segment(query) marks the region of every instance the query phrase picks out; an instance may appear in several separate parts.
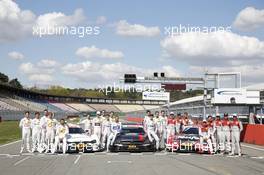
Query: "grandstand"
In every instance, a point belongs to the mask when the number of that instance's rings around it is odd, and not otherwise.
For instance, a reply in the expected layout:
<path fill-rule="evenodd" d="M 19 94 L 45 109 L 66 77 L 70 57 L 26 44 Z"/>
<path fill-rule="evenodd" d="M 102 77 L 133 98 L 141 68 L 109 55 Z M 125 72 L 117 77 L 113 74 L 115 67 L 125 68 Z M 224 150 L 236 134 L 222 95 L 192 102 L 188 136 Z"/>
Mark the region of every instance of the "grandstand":
<path fill-rule="evenodd" d="M 9 103 L 4 102 L 4 101 L 1 97 L 0 100 L 0 110 L 9 111 L 19 111 L 19 108 L 16 107 L 8 104 Z"/>
<path fill-rule="evenodd" d="M 45 108 L 54 113 L 56 118 L 60 118 L 68 116 L 78 116 L 85 112 L 88 113 L 94 114 L 95 111 L 100 111 L 104 110 L 107 112 L 113 111 L 123 115 L 128 112 L 137 111 L 156 108 L 165 103 L 161 101 L 135 100 L 119 99 L 98 98 L 80 97 L 59 96 L 44 94 L 39 93 L 23 89 L 19 89 L 2 84 L 0 84 L 0 117 L 5 120 L 15 120 L 19 119 L 23 116 L 23 112 L 27 110 L 31 112 L 43 112 Z"/>
<path fill-rule="evenodd" d="M 62 110 L 63 111 L 70 113 L 76 113 L 79 111 L 63 103 L 54 102 L 50 102 L 50 104 Z"/>
<path fill-rule="evenodd" d="M 120 110 L 116 107 L 114 106 L 116 105 L 108 104 L 90 104 L 88 105 L 97 111 L 101 111 L 104 110 L 110 112 L 108 111 L 119 112 L 125 112 Z"/>
<path fill-rule="evenodd" d="M 83 112 L 93 112 L 97 110 L 91 107 L 87 104 L 79 103 L 66 103 L 67 105 L 78 111 Z"/>
<path fill-rule="evenodd" d="M 119 110 L 126 113 L 126 112 L 139 111 L 144 110 L 144 107 L 141 105 L 129 105 L 122 104 L 118 105 L 115 105 Z"/>

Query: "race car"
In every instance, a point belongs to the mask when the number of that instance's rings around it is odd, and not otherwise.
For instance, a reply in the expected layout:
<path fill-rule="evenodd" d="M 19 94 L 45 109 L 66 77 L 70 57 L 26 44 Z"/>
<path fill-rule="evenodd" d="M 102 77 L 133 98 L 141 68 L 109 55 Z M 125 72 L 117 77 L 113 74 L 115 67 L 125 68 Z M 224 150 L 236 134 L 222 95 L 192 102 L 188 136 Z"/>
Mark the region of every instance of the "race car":
<path fill-rule="evenodd" d="M 200 143 L 199 128 L 197 127 L 189 126 L 184 129 L 181 134 L 175 136 L 171 136 L 167 144 L 166 145 L 166 150 L 170 151 L 183 152 L 199 152 L 200 150 Z"/>
<path fill-rule="evenodd" d="M 131 124 L 127 123 L 129 124 L 123 124 L 120 133 L 118 133 L 113 144 L 113 145 L 110 146 L 109 149 L 111 152 L 123 152 L 121 151 L 128 152 L 133 152 L 152 151 L 156 151 L 155 144 L 154 142 L 150 142 L 147 135 L 144 130 L 142 125 L 140 124 Z"/>
<path fill-rule="evenodd" d="M 69 133 L 66 137 L 67 147 L 67 152 L 90 152 L 99 151 L 100 149 L 100 143 L 97 137 L 97 136 L 94 135 L 88 136 L 85 132 L 80 126 L 71 124 L 70 126 L 69 124 Z"/>

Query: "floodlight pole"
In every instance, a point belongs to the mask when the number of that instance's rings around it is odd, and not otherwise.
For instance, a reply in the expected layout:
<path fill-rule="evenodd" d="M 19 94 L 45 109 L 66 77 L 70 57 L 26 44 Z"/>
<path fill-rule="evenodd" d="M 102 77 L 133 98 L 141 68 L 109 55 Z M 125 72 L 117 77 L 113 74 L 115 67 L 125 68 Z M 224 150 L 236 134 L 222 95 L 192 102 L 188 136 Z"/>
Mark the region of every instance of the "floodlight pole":
<path fill-rule="evenodd" d="M 203 120 L 206 120 L 206 114 L 207 100 L 207 85 L 206 76 L 204 79 L 204 94 L 203 99 L 204 103 L 203 112 Z"/>

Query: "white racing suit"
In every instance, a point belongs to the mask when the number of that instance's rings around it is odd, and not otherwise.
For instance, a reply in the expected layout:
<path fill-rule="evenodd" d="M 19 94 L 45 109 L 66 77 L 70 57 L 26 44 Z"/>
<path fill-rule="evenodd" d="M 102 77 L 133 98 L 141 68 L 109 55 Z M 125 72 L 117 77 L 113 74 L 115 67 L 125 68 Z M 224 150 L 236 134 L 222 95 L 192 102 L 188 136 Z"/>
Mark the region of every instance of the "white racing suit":
<path fill-rule="evenodd" d="M 232 153 L 230 154 L 234 155 L 235 153 L 236 147 L 237 149 L 238 156 L 239 155 L 241 155 L 240 140 L 240 134 L 243 129 L 243 126 L 241 122 L 237 120 L 234 120 L 231 124 L 231 129 L 232 145 Z"/>
<path fill-rule="evenodd" d="M 36 152 L 34 151 L 38 150 L 39 146 L 40 146 L 41 132 L 40 119 L 34 118 L 31 123 L 32 133 L 32 152 Z"/>
<path fill-rule="evenodd" d="M 47 118 L 47 122 L 46 129 L 47 130 L 46 135 L 46 139 L 47 147 L 46 152 L 47 152 L 52 149 L 52 148 L 54 145 L 54 141 L 55 137 L 56 127 L 57 123 L 58 123 L 56 119 L 53 119 Z"/>
<path fill-rule="evenodd" d="M 209 132 L 208 127 L 204 127 L 203 126 L 199 127 L 200 143 L 200 144 L 202 151 L 209 151 L 211 155 L 213 153 L 213 149 L 212 142 L 210 136 L 210 130 Z M 204 147 L 204 141 L 206 141 L 207 145 L 208 146 Z"/>
<path fill-rule="evenodd" d="M 92 121 L 93 130 L 93 134 L 97 136 L 99 141 L 101 142 L 102 127 L 102 121 L 101 117 L 95 117 Z"/>
<path fill-rule="evenodd" d="M 46 131 L 47 118 L 48 117 L 45 116 L 41 117 L 40 121 L 41 129 L 41 144 L 45 144 L 46 139 L 46 135 L 47 129 Z"/>
<path fill-rule="evenodd" d="M 24 117 L 24 118 L 20 120 L 19 126 L 22 130 L 22 140 L 21 149 L 20 153 L 22 153 L 24 149 L 26 143 L 26 145 L 27 151 L 30 152 L 30 148 L 29 141 L 31 132 L 30 130 L 31 126 L 31 122 L 32 122 L 30 118 L 28 118 Z"/>
<path fill-rule="evenodd" d="M 158 151 L 159 147 L 159 139 L 156 133 L 157 133 L 157 124 L 153 121 L 155 120 L 149 120 L 147 123 L 147 132 L 148 138 L 150 142 L 153 142 L 153 138 L 155 140 L 156 144 L 156 148 Z"/>
<path fill-rule="evenodd" d="M 143 127 L 146 132 L 147 126 L 147 122 L 150 120 L 149 116 L 145 116 L 143 122 Z"/>
<path fill-rule="evenodd" d="M 111 132 L 107 140 L 107 151 L 108 153 L 109 149 L 110 144 L 111 146 L 113 145 L 117 134 L 120 132 L 122 124 L 121 126 L 121 122 L 112 122 L 110 128 L 110 132 Z"/>
<path fill-rule="evenodd" d="M 179 134 L 181 130 L 182 124 L 182 120 L 180 119 L 176 122 L 175 127 L 176 134 Z"/>
<path fill-rule="evenodd" d="M 230 121 L 226 120 L 223 120 L 222 123 L 222 129 L 223 133 L 222 137 L 223 141 L 222 139 L 223 142 L 222 143 L 224 147 L 224 152 L 229 152 L 231 151 L 230 136 Z"/>
<path fill-rule="evenodd" d="M 84 124 L 84 129 L 87 135 L 90 136 L 92 133 L 92 120 L 86 119 L 82 121 L 81 124 Z"/>
<path fill-rule="evenodd" d="M 215 152 L 217 151 L 216 139 L 215 136 L 215 131 L 216 131 L 213 123 L 208 123 L 208 133 L 212 143 L 214 153 Z"/>
<path fill-rule="evenodd" d="M 110 129 L 111 125 L 111 122 L 106 120 L 105 120 L 102 125 L 102 132 L 103 132 L 102 136 L 103 134 L 102 139 L 102 143 L 105 148 L 105 144 L 111 133 Z"/>
<path fill-rule="evenodd" d="M 58 125 L 56 129 L 55 144 L 51 151 L 54 154 L 57 150 L 58 145 L 60 149 L 60 142 L 62 142 L 62 146 L 63 154 L 65 154 L 67 150 L 67 143 L 66 139 L 67 135 L 69 132 L 68 126 L 65 124 L 64 126 L 60 124 L 61 125 Z"/>
<path fill-rule="evenodd" d="M 156 125 L 156 132 L 155 132 L 159 139 L 160 142 L 161 140 L 163 132 L 162 134 L 162 128 L 161 119 L 159 115 L 157 118 L 157 116 L 153 118 L 153 120 Z M 160 143 L 159 144 L 160 146 Z"/>
<path fill-rule="evenodd" d="M 160 142 L 160 148 L 163 149 L 165 148 L 166 138 L 166 125 L 167 121 L 165 117 L 161 116 L 159 118 L 160 126 L 158 126 L 158 131 L 160 135 L 159 134 Z"/>
<path fill-rule="evenodd" d="M 215 120 L 213 124 L 215 129 L 216 146 L 216 151 L 220 150 L 221 152 L 221 147 L 223 147 L 223 137 L 222 124 L 221 120 Z"/>
<path fill-rule="evenodd" d="M 169 118 L 167 121 L 167 125 L 166 134 L 167 138 L 166 139 L 166 143 L 168 144 L 170 137 L 174 137 L 175 133 L 175 127 L 176 121 L 173 119 Z"/>

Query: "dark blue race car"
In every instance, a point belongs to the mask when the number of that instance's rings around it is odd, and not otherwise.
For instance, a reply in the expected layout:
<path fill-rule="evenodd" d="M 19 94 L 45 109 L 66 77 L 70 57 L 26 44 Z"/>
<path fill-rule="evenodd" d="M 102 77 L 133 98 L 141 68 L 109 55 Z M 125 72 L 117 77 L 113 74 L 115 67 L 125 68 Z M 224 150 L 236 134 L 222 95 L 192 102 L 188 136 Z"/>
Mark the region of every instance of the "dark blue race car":
<path fill-rule="evenodd" d="M 155 144 L 154 142 L 150 142 L 147 135 L 144 130 L 142 125 L 132 124 L 124 124 L 126 125 L 122 125 L 122 129 L 121 129 L 120 133 L 118 133 L 112 146 L 110 146 L 110 151 L 113 152 L 122 152 L 120 151 L 135 152 L 156 151 Z"/>

